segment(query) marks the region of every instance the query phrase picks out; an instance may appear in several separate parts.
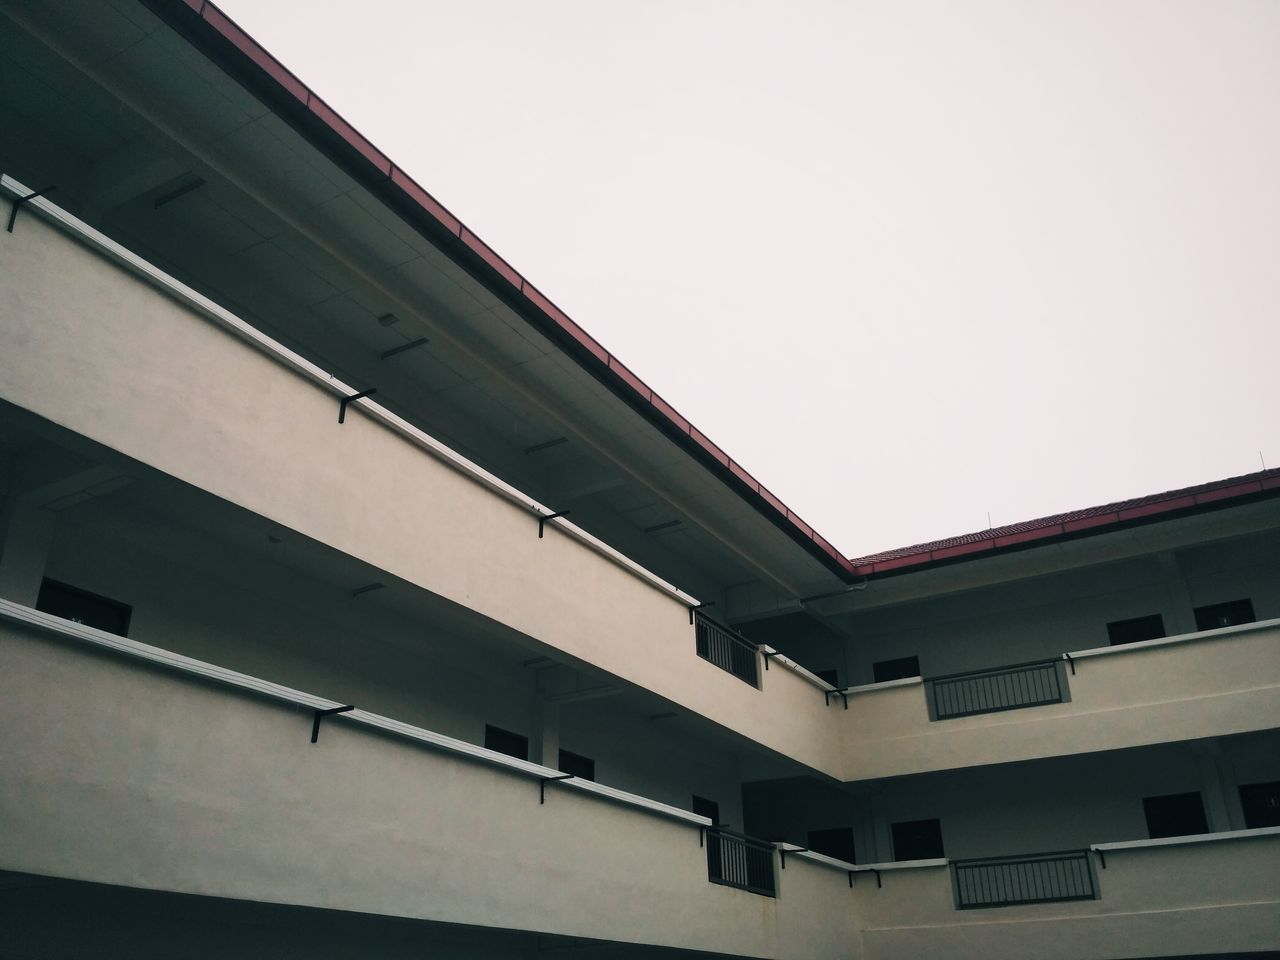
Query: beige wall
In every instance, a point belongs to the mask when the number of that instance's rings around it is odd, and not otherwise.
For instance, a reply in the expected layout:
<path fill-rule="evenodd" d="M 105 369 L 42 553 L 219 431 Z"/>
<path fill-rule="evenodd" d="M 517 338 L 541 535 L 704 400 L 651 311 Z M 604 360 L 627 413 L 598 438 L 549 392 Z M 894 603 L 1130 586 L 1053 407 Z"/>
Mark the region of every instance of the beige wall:
<path fill-rule="evenodd" d="M 1280 874 L 1280 836 L 1109 852 L 1106 869 L 1097 871 L 1100 900 L 959 911 L 955 909 L 948 867 L 886 872 L 882 890 L 860 882 L 855 892 L 867 960 L 907 960 L 925 956 L 964 958 L 1034 957 L 1052 960 L 1112 960 L 1116 957 L 1156 957 L 1260 951 L 1280 949 L 1280 904 L 1274 878 Z"/>
<path fill-rule="evenodd" d="M 0 245 L 0 269 L 8 280 L 0 327 L 0 395 L 34 413 L 498 621 L 558 650 L 601 667 L 815 768 L 836 769 L 835 740 L 811 734 L 828 716 L 822 700 L 806 685 L 770 674 L 761 693 L 696 656 L 686 607 L 554 529 L 539 541 L 534 518 L 355 411 L 338 427 L 336 400 L 32 216 Z"/>
<path fill-rule="evenodd" d="M 1070 702 L 930 722 L 924 683 L 889 686 L 850 695 L 848 712 L 840 711 L 846 727 L 846 780 L 865 780 L 933 770 L 1121 748 L 1143 744 L 1219 736 L 1274 727 L 1280 714 L 1280 625 L 1162 645 L 1117 647 L 1100 656 L 1077 659 L 1074 677 L 1067 670 Z"/>
<path fill-rule="evenodd" d="M 776 901 L 709 883 L 696 828 L 554 787 L 540 806 L 536 781 L 410 745 L 335 721 L 325 724 L 318 745 L 309 744 L 310 714 L 48 638 L 24 627 L 0 627 L 0 821 L 0 869 L 154 889 L 684 947 L 758 957 L 846 958 L 847 946 L 834 953 L 833 938 L 849 942 L 848 891 L 836 877 L 791 869 Z M 799 931 L 824 926 L 811 938 Z"/>

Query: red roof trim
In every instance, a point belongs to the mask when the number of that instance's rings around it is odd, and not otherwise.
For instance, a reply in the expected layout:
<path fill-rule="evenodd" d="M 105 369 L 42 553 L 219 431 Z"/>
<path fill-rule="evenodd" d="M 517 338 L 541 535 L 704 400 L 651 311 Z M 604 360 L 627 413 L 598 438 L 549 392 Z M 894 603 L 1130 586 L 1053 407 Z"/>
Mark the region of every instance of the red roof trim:
<path fill-rule="evenodd" d="M 461 222 L 410 177 L 393 164 L 391 172 L 391 181 L 399 188 L 415 203 L 421 207 L 452 234 L 460 237 L 462 228 Z"/>
<path fill-rule="evenodd" d="M 461 239 L 466 246 L 479 256 L 486 263 L 518 290 L 522 289 L 524 282 L 522 276 L 494 251 L 463 225 L 461 229 Z"/>
<path fill-rule="evenodd" d="M 1159 519 L 1197 509 L 1233 505 L 1233 501 L 1269 495 L 1271 491 L 1280 491 L 1280 468 L 1240 477 L 1228 478 L 1196 486 L 1052 516 L 853 559 L 853 572 L 865 578 L 893 571 L 904 571 L 948 560 L 954 560 L 1079 534 L 1104 533 L 1118 525 Z"/>
<path fill-rule="evenodd" d="M 652 392 L 647 385 L 614 357 L 610 354 L 607 362 L 610 369 L 621 378 L 634 390 L 647 401 L 651 401 Z"/>
<path fill-rule="evenodd" d="M 201 12 L 204 20 L 284 89 L 306 105 L 311 95 L 309 88 L 212 3 L 205 3 Z M 187 0 L 189 7 L 200 10 L 196 5 Z"/>

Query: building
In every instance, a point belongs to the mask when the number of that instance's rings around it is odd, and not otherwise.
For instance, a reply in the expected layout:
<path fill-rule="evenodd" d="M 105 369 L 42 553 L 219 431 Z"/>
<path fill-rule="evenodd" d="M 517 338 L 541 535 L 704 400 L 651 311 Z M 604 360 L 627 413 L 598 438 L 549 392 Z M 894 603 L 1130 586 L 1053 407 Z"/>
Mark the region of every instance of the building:
<path fill-rule="evenodd" d="M 18 957 L 483 956 L 851 958 L 1279 956 L 1280 946 L 1280 471 L 1274 470 L 871 557 L 846 558 L 576 324 L 216 8 L 203 0 L 0 0 L 0 165 L 7 228 L 0 242 L 0 955 Z"/>

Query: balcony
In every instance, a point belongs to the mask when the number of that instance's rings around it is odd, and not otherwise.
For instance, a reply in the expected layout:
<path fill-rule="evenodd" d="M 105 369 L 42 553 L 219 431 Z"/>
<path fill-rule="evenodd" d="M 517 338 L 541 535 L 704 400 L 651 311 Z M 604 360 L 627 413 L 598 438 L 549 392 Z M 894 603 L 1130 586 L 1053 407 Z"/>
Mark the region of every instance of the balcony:
<path fill-rule="evenodd" d="M 308 360 L 41 197 L 24 204 L 17 228 L 0 242 L 0 274 L 5 275 L 7 300 L 0 329 L 0 397 L 43 419 L 442 598 L 549 648 L 644 689 L 815 769 L 833 774 L 840 767 L 836 738 L 813 735 L 833 721 L 809 680 L 789 670 L 775 671 L 757 690 L 739 681 L 757 662 L 755 651 L 734 650 L 720 666 L 697 656 L 700 641 L 690 613 L 698 601 L 432 437 L 369 395 Z M 24 196 L 26 188 L 6 178 L 3 193 Z"/>
<path fill-rule="evenodd" d="M 1117 956 L 1171 956 L 1275 950 L 1280 908 L 1274 877 L 1280 874 L 1280 828 L 1095 845 L 1090 850 L 963 862 L 929 861 L 885 874 L 880 890 L 869 884 L 854 885 L 866 960 L 895 960 L 921 956 L 1032 956 L 1057 960 L 1109 960 Z"/>
<path fill-rule="evenodd" d="M 1280 714 L 1280 621 L 1274 620 L 1156 640 L 1070 652 L 1056 659 L 923 679 L 915 678 L 846 689 L 846 780 L 858 780 L 1225 735 L 1268 729 Z"/>
<path fill-rule="evenodd" d="M 691 813 L 361 710 L 0 601 L 0 820 L 0 870 L 154 890 L 272 902 L 749 956 L 836 958 L 853 934 L 844 883 L 832 883 L 825 871 L 791 871 L 777 883 L 772 847 L 709 829 L 710 821 Z"/>

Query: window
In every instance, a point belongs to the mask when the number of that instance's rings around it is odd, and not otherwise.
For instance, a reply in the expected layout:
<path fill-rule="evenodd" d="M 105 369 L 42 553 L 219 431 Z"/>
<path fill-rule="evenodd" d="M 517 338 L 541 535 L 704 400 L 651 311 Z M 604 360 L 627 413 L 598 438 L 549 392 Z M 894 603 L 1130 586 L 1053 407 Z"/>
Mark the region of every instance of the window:
<path fill-rule="evenodd" d="M 1246 828 L 1251 829 L 1266 827 L 1280 826 L 1280 782 L 1272 782 L 1240 786 L 1239 790 Z"/>
<path fill-rule="evenodd" d="M 692 812 L 698 815 L 706 817 L 711 820 L 713 825 L 720 825 L 718 802 L 694 795 L 692 798 Z"/>
<path fill-rule="evenodd" d="M 1124 620 L 1111 622 L 1106 625 L 1110 644 L 1115 645 L 1138 642 L 1166 637 L 1166 633 L 1161 615 L 1155 614 Z"/>
<path fill-rule="evenodd" d="M 851 863 L 855 862 L 855 851 L 853 831 L 849 826 L 819 830 L 808 831 L 807 844 L 809 850 Z"/>
<path fill-rule="evenodd" d="M 1208 833 L 1209 831 L 1200 792 L 1144 798 L 1143 803 L 1150 839 Z"/>
<path fill-rule="evenodd" d="M 595 764 L 593 759 L 562 749 L 559 750 L 558 769 L 562 772 L 584 780 L 595 781 Z"/>
<path fill-rule="evenodd" d="M 873 664 L 873 674 L 874 682 L 878 683 L 907 678 L 921 676 L 917 655 L 895 659 L 877 662 Z"/>
<path fill-rule="evenodd" d="M 825 670 L 820 670 L 814 671 L 814 675 L 832 687 L 839 688 L 838 677 L 838 672 L 836 668 Z"/>
<path fill-rule="evenodd" d="M 486 724 L 484 746 L 488 749 L 523 760 L 528 760 L 528 738 L 524 736 Z"/>
<path fill-rule="evenodd" d="M 924 820 L 895 823 L 891 826 L 894 861 L 902 861 L 943 858 L 944 854 L 940 823 L 937 819 Z"/>
<path fill-rule="evenodd" d="M 1197 630 L 1208 630 L 1256 622 L 1251 600 L 1245 598 L 1226 602 L 1199 607 L 1194 610 Z"/>
<path fill-rule="evenodd" d="M 132 606 L 47 578 L 42 581 L 36 604 L 36 609 L 59 617 L 122 636 L 127 636 L 132 610 Z"/>

